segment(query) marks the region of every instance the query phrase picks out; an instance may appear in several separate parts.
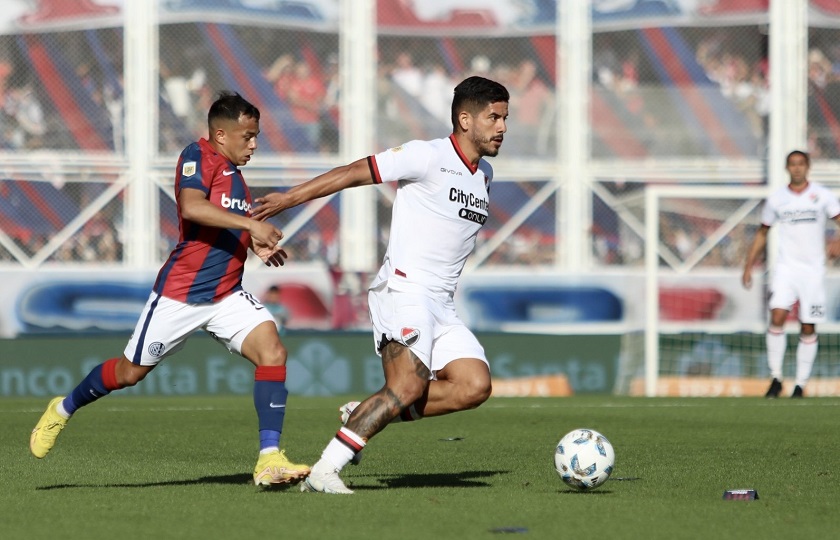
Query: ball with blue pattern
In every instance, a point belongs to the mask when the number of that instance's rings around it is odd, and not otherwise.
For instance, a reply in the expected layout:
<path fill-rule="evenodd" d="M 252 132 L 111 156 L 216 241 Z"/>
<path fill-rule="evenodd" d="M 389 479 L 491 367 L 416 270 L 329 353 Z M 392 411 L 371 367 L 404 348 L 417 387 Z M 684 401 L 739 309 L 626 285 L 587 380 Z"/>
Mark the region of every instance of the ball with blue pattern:
<path fill-rule="evenodd" d="M 565 484 L 579 491 L 587 491 L 592 490 L 603 484 L 608 479 L 614 468 L 615 462 L 615 453 L 612 445 L 605 436 L 597 431 L 586 428 L 579 428 L 568 433 L 560 440 L 555 449 L 554 460 L 556 471 Z"/>

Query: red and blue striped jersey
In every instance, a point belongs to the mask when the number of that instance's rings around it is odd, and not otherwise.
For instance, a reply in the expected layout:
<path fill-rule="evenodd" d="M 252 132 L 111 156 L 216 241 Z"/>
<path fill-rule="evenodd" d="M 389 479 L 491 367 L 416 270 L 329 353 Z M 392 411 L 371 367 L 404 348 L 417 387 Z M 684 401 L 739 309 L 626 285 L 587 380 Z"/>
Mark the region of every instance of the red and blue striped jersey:
<path fill-rule="evenodd" d="M 183 218 L 178 203 L 178 217 L 180 233 L 179 242 L 159 271 L 153 291 L 168 298 L 190 304 L 217 302 L 234 292 L 240 290 L 245 261 L 250 243 L 249 231 L 199 225 Z M 182 189 L 188 188 L 202 190 L 210 202 L 226 211 L 249 217 L 252 201 L 250 192 L 239 169 L 226 158 L 216 152 L 205 138 L 186 147 L 180 155 L 176 172 L 175 189 L 176 201 Z"/>

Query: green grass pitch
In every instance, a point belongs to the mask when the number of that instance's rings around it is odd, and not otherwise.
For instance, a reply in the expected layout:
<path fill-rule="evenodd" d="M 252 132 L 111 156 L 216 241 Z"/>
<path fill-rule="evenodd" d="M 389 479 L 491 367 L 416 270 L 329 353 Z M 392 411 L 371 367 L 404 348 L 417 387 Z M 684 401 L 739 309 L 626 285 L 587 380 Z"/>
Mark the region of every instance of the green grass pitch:
<path fill-rule="evenodd" d="M 765 400 L 760 398 L 645 399 L 596 396 L 565 398 L 493 398 L 477 410 L 389 427 L 370 442 L 360 467 L 347 466 L 343 476 L 356 492 L 353 496 L 330 496 L 289 489 L 261 490 L 250 484 L 258 446 L 254 410 L 248 397 L 149 398 L 111 396 L 77 413 L 48 457 L 38 461 L 28 453 L 28 435 L 49 399 L 0 399 L 0 462 L 3 486 L 0 492 L 0 529 L 3 539 L 74 538 L 177 538 L 474 539 L 508 536 L 531 538 L 816 538 L 836 535 L 840 444 L 840 400 L 827 398 Z M 616 449 L 616 468 L 610 480 L 593 492 L 579 493 L 566 488 L 553 469 L 553 448 L 563 434 L 581 426 L 604 432 Z M 282 443 L 293 460 L 313 463 L 338 426 L 338 406 L 352 397 L 308 398 L 290 396 Z M 725 489 L 756 488 L 760 498 L 755 501 L 722 500 Z"/>

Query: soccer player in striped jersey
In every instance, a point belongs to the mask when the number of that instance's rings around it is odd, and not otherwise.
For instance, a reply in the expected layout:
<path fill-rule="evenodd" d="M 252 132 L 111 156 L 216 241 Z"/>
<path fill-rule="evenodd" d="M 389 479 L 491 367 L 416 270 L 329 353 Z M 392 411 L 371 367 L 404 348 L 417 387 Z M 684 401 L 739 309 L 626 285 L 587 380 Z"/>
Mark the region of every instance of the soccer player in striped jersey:
<path fill-rule="evenodd" d="M 449 137 L 428 141 L 413 141 L 332 170 L 283 193 L 272 193 L 258 199 L 253 217 L 262 220 L 285 209 L 352 187 L 394 181 L 399 183 L 392 213 L 389 245 L 381 268 L 369 290 L 369 303 L 376 352 L 381 356 L 385 379 L 385 387 L 359 404 L 347 404 L 341 408 L 345 422 L 325 449 L 308 478 L 301 485 L 301 490 L 343 494 L 352 493 L 337 474 L 348 463 L 357 461 L 367 441 L 392 421 L 420 419 L 478 407 L 492 393 L 489 365 L 482 346 L 456 314 L 453 298 L 465 261 L 474 248 L 477 235 L 488 217 L 490 185 L 494 171 L 484 157 L 497 156 L 506 131 L 509 95 L 502 84 L 480 77 L 469 77 L 455 88 L 451 111 L 453 131 Z"/>
<path fill-rule="evenodd" d="M 807 179 L 811 159 L 807 153 L 796 150 L 787 155 L 786 166 L 790 179 L 788 185 L 773 192 L 766 200 L 761 216 L 761 222 L 745 261 L 742 283 L 748 289 L 752 283 L 752 269 L 766 245 L 769 228 L 776 224 L 779 228 L 778 255 L 770 287 L 770 322 L 766 337 L 767 358 L 772 381 L 765 395 L 768 399 L 778 397 L 782 390 L 782 369 L 787 343 L 784 325 L 789 313 L 798 300 L 799 306 L 800 333 L 796 353 L 796 369 L 792 398 L 802 398 L 817 354 L 818 344 L 816 324 L 826 320 L 826 296 L 824 280 L 826 255 L 826 222 L 830 219 L 840 224 L 840 201 L 826 188 Z"/>
<path fill-rule="evenodd" d="M 137 384 L 165 358 L 179 350 L 194 331 L 202 328 L 230 350 L 255 364 L 254 401 L 258 419 L 261 450 L 253 476 L 256 485 L 297 483 L 309 473 L 309 467 L 292 463 L 279 448 L 287 398 L 285 381 L 287 352 L 279 337 L 272 315 L 256 298 L 243 289 L 241 281 L 249 247 L 267 266 L 283 266 L 286 254 L 280 246 L 283 232 L 266 222 L 251 218 L 252 198 L 239 167 L 246 165 L 257 148 L 260 114 L 258 109 L 236 93 L 222 92 L 208 111 L 209 138 L 192 143 L 182 151 L 177 165 L 175 186 L 181 239 L 159 271 L 152 291 L 123 354 L 96 366 L 69 395 L 54 398 L 30 435 L 30 450 L 38 458 L 45 457 L 72 415 L 79 409 L 119 389 Z"/>

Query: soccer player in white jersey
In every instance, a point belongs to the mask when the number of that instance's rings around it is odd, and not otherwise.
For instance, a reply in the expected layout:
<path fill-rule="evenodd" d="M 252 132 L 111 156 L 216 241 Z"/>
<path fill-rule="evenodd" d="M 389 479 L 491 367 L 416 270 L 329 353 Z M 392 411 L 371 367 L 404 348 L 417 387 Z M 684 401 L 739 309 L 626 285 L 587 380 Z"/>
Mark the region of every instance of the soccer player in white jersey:
<path fill-rule="evenodd" d="M 302 491 L 351 494 L 338 474 L 347 463 L 357 461 L 367 442 L 390 422 L 412 420 L 479 407 L 491 394 L 490 368 L 482 346 L 456 314 L 453 298 L 465 261 L 475 246 L 477 234 L 488 217 L 490 184 L 494 173 L 483 157 L 497 156 L 506 131 L 509 95 L 503 84 L 473 75 L 456 86 L 451 109 L 453 132 L 449 137 L 428 141 L 416 140 L 337 168 L 282 193 L 272 193 L 257 199 L 253 217 L 263 220 L 281 211 L 346 188 L 395 181 L 399 183 L 393 207 L 389 243 L 383 263 L 369 290 L 369 304 L 376 352 L 381 356 L 385 379 L 384 387 L 360 403 L 342 406 L 344 424 L 324 450 Z"/>
<path fill-rule="evenodd" d="M 782 390 L 782 367 L 788 341 L 783 326 L 794 303 L 799 302 L 800 337 L 796 353 L 795 385 L 791 398 L 801 398 L 817 354 L 818 342 L 815 325 L 826 320 L 826 298 L 824 282 L 826 251 L 826 221 L 831 219 L 840 224 L 840 204 L 835 196 L 825 187 L 809 181 L 807 177 L 810 165 L 809 154 L 796 150 L 787 155 L 786 168 L 790 177 L 790 183 L 767 197 L 761 216 L 761 225 L 756 234 L 746 259 L 742 280 L 743 285 L 748 289 L 752 283 L 752 269 L 766 245 L 769 227 L 779 224 L 779 249 L 770 289 L 770 323 L 766 337 L 767 355 L 772 381 L 766 395 L 769 399 L 778 397 Z"/>

